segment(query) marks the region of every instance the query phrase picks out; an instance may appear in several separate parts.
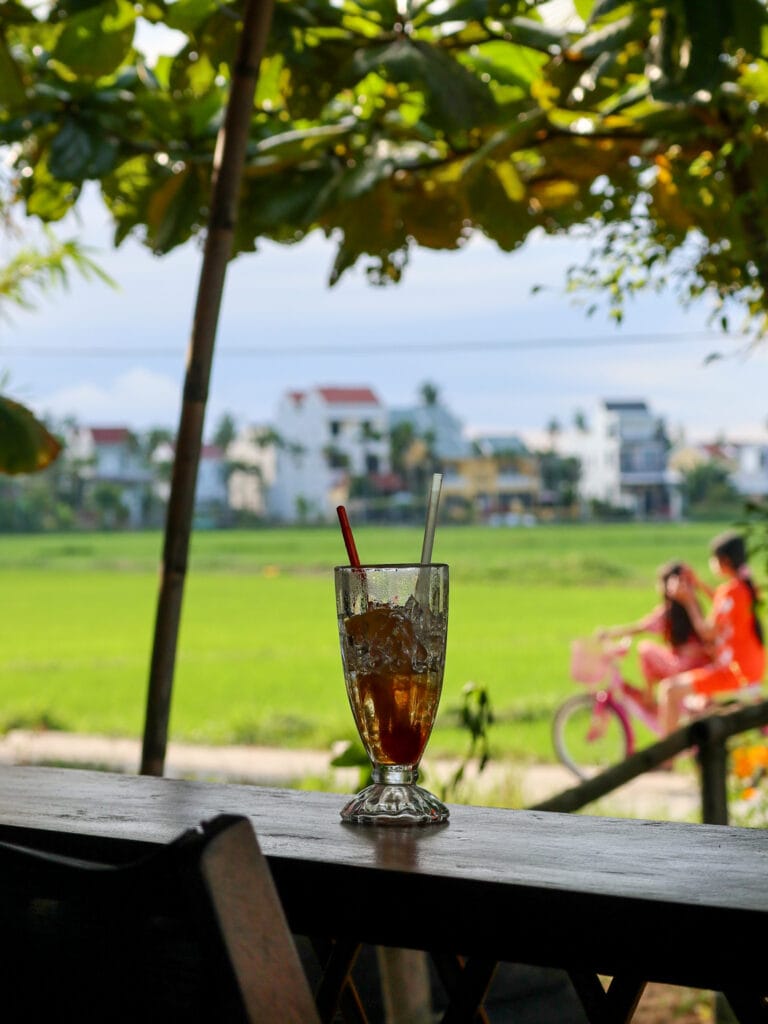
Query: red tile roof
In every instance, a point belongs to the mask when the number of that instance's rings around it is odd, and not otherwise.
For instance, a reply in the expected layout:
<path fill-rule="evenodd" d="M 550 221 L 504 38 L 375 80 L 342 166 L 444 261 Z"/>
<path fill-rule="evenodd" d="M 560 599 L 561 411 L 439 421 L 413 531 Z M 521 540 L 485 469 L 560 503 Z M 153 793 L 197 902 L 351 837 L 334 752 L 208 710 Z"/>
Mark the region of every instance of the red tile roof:
<path fill-rule="evenodd" d="M 89 429 L 94 443 L 99 444 L 114 444 L 128 440 L 130 433 L 127 427 L 91 427 Z"/>
<path fill-rule="evenodd" d="M 383 473 L 371 474 L 371 480 L 376 490 L 383 494 L 391 494 L 404 489 L 405 485 L 403 480 L 398 474 L 390 472 L 391 473 Z"/>
<path fill-rule="evenodd" d="M 200 458 L 219 459 L 224 457 L 224 450 L 219 446 L 212 444 L 205 444 L 201 446 Z"/>
<path fill-rule="evenodd" d="M 319 387 L 318 392 L 325 401 L 330 404 L 342 404 L 351 403 L 380 405 L 379 400 L 371 389 L 366 387 Z"/>

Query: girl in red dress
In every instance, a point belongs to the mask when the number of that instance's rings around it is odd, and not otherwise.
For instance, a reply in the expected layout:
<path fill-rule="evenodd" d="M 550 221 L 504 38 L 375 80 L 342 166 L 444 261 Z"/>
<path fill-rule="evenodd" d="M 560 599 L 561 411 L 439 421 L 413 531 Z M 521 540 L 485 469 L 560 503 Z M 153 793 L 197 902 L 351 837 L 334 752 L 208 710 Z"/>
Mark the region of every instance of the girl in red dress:
<path fill-rule="evenodd" d="M 712 647 L 712 661 L 710 665 L 678 673 L 661 682 L 659 690 L 659 713 L 664 733 L 672 732 L 678 725 L 685 697 L 692 693 L 710 696 L 717 693 L 735 691 L 762 681 L 765 668 L 765 651 L 762 626 L 757 614 L 758 594 L 747 563 L 746 545 L 742 536 L 734 531 L 715 537 L 710 547 L 711 553 L 710 566 L 713 572 L 724 577 L 724 582 L 714 589 L 704 583 L 690 570 L 669 584 L 673 597 L 684 605 L 697 632 Z M 711 610 L 707 618 L 702 615 L 696 594 L 697 589 L 713 599 Z"/>

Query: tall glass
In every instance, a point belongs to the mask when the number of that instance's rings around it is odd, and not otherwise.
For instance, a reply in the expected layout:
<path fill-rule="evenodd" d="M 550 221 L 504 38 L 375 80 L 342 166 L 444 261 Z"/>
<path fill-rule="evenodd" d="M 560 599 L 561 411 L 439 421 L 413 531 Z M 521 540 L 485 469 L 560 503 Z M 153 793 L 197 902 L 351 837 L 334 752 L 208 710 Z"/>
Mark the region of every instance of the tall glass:
<path fill-rule="evenodd" d="M 448 610 L 448 566 L 444 564 L 341 566 L 334 570 L 339 633 L 347 694 L 358 731 L 372 765 L 373 784 L 360 791 L 341 811 L 343 821 L 366 824 L 426 824 L 447 821 L 449 811 L 433 794 L 416 785 L 420 760 L 433 727 L 441 693 L 445 659 Z"/>

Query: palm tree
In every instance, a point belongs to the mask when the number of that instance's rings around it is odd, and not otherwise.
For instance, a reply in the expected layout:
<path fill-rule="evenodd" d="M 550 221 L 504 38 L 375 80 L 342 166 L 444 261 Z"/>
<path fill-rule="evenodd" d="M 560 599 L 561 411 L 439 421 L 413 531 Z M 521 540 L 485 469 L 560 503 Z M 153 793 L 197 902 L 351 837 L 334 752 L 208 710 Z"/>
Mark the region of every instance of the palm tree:
<path fill-rule="evenodd" d="M 587 419 L 585 413 L 578 409 L 574 414 L 573 419 L 573 424 L 576 430 L 581 433 L 587 433 L 589 429 Z"/>
<path fill-rule="evenodd" d="M 439 404 L 439 389 L 435 384 L 428 382 L 424 382 L 419 389 L 419 393 L 421 398 L 422 404 L 430 408 L 434 407 Z"/>
<path fill-rule="evenodd" d="M 550 449 L 554 449 L 557 438 L 562 430 L 561 424 L 557 418 L 554 417 L 550 419 L 547 425 L 546 430 L 550 440 Z"/>

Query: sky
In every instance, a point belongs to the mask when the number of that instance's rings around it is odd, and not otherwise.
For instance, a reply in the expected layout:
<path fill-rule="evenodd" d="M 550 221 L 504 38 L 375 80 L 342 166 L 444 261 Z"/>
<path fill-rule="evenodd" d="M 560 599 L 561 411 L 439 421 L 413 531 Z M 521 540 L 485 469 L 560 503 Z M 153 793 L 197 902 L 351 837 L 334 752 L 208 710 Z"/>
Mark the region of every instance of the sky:
<path fill-rule="evenodd" d="M 743 352 L 743 340 L 721 339 L 706 324 L 706 308 L 685 312 L 670 295 L 642 295 L 631 304 L 624 326 L 617 329 L 603 312 L 589 318 L 565 290 L 566 266 L 587 254 L 583 242 L 535 237 L 515 253 L 505 254 L 479 237 L 458 253 L 414 250 L 402 284 L 381 289 L 368 284 L 362 271 L 352 271 L 331 289 L 327 284 L 334 244 L 318 236 L 289 247 L 266 243 L 257 253 L 240 256 L 229 267 L 219 327 L 206 420 L 207 438 L 226 412 L 241 424 L 270 422 L 283 392 L 320 385 L 368 385 L 391 408 L 416 404 L 421 384 L 432 382 L 469 433 L 516 433 L 535 438 L 554 417 L 567 427 L 577 410 L 588 414 L 599 399 L 644 399 L 675 435 L 682 430 L 687 438 L 768 438 L 768 351 Z M 118 287 L 73 278 L 69 290 L 43 296 L 32 313 L 14 309 L 0 323 L 0 375 L 5 374 L 4 391 L 42 414 L 73 417 L 87 425 L 126 425 L 137 430 L 177 426 L 194 301 L 202 255 L 198 242 L 159 258 L 132 239 L 114 250 L 107 215 L 95 194 L 89 195 L 78 223 L 69 220 L 56 229 L 60 237 L 79 236 Z M 706 356 L 716 350 L 728 357 L 705 366 Z"/>

